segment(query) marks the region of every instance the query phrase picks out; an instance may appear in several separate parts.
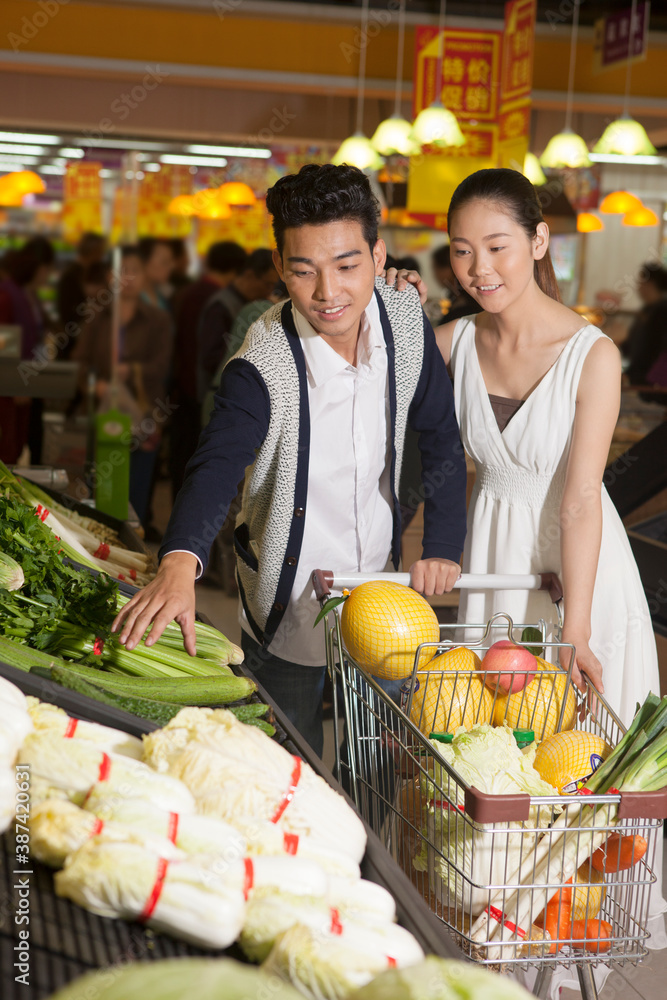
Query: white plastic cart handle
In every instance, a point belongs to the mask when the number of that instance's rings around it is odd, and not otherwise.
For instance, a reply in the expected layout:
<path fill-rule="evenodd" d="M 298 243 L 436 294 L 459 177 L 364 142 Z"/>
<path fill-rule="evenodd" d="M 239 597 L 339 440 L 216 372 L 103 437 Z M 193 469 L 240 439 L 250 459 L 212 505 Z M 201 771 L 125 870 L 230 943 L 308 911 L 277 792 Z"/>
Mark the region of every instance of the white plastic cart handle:
<path fill-rule="evenodd" d="M 454 584 L 454 589 L 485 590 L 546 590 L 554 604 L 562 599 L 562 589 L 558 576 L 554 573 L 520 575 L 508 574 L 462 574 Z M 398 583 L 406 586 L 410 586 L 410 573 L 400 573 L 380 572 L 372 574 L 339 574 L 326 570 L 316 570 L 311 574 L 316 597 L 320 601 L 329 596 L 332 591 L 350 590 L 365 582 L 380 580 Z"/>

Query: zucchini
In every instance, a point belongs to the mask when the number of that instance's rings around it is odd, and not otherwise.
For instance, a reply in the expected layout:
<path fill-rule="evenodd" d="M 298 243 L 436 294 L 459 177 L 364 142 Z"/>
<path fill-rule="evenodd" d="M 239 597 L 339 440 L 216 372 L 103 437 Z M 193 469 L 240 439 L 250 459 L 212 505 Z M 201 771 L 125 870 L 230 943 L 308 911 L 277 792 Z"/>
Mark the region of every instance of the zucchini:
<path fill-rule="evenodd" d="M 109 692 L 128 697 L 136 697 L 183 706 L 215 706 L 243 700 L 251 695 L 256 689 L 256 683 L 248 678 L 231 675 L 169 677 L 161 678 L 132 677 L 108 672 L 92 667 L 72 663 L 67 665 L 67 669 L 85 678 L 88 682 Z"/>
<path fill-rule="evenodd" d="M 35 668 L 31 671 L 41 676 L 45 676 L 69 689 L 92 698 L 104 704 L 121 709 L 139 717 L 156 723 L 161 726 L 166 725 L 184 706 L 178 704 L 159 702 L 141 697 L 127 696 L 104 690 L 88 680 L 77 671 L 72 671 L 68 668 L 54 666 L 49 672 L 44 668 Z M 261 717 L 269 710 L 269 706 L 262 703 L 248 705 L 236 706 L 229 709 L 243 723 L 257 726 L 270 736 L 275 735 L 275 728 Z"/>
<path fill-rule="evenodd" d="M 164 727 L 184 706 L 153 701 L 145 698 L 124 696 L 111 692 L 105 691 L 93 684 L 79 674 L 72 672 L 68 669 L 55 666 L 51 672 L 51 679 L 69 689 L 92 698 L 103 704 L 121 709 L 146 720 L 152 721 Z"/>
<path fill-rule="evenodd" d="M 263 718 L 269 710 L 269 705 L 262 703 L 254 703 L 250 704 L 237 706 L 228 706 L 229 710 L 233 712 L 240 721 L 248 723 L 255 719 Z"/>

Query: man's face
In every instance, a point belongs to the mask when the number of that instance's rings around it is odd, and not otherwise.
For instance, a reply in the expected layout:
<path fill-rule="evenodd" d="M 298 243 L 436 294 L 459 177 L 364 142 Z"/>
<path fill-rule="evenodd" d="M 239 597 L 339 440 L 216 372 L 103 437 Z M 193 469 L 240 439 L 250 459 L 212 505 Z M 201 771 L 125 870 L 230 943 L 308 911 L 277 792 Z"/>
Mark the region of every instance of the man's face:
<path fill-rule="evenodd" d="M 248 289 L 251 300 L 268 299 L 278 283 L 278 275 L 276 270 L 272 266 L 268 270 L 261 275 L 256 275 L 251 271 L 249 272 L 249 282 Z"/>
<path fill-rule="evenodd" d="M 386 254 L 385 244 L 380 238 L 371 252 L 363 234 L 361 223 L 355 220 L 343 220 L 319 225 L 306 225 L 285 230 L 282 258 L 275 250 L 274 262 L 296 308 L 319 334 L 334 341 L 356 338 L 361 317 L 373 295 L 375 277 L 383 271 Z"/>
<path fill-rule="evenodd" d="M 121 263 L 120 280 L 120 295 L 122 299 L 132 301 L 137 299 L 143 290 L 144 286 L 144 267 L 141 258 L 133 254 L 124 258 Z"/>

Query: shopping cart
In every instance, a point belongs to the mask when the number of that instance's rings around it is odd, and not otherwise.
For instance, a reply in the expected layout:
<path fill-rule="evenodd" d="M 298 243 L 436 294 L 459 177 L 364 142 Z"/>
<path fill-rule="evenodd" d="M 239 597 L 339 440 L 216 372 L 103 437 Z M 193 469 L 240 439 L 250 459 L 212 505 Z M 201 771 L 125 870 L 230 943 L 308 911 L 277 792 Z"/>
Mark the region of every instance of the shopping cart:
<path fill-rule="evenodd" d="M 516 624 L 503 613 L 482 624 L 440 625 L 440 642 L 421 644 L 416 651 L 414 668 L 398 702 L 388 695 L 381 680 L 364 671 L 345 651 L 338 609 L 326 604 L 333 590 L 351 589 L 367 580 L 385 579 L 409 585 L 409 574 L 340 575 L 315 570 L 313 580 L 317 598 L 326 610 L 326 660 L 334 686 L 334 720 L 337 730 L 342 707 L 344 737 L 336 757 L 336 774 L 365 818 L 469 958 L 505 972 L 536 965 L 535 995 L 542 995 L 555 964 L 576 965 L 583 997 L 590 1000 L 598 996 L 592 970 L 598 964 L 636 964 L 646 953 L 648 908 L 656 850 L 662 850 L 661 825 L 667 813 L 667 793 L 532 796 L 485 794 L 466 782 L 447 761 L 442 744 L 429 738 L 434 719 L 442 731 L 453 730 L 463 718 L 467 729 L 474 723 L 510 724 L 513 729 L 532 729 L 538 742 L 551 731 L 574 727 L 601 737 L 613 747 L 623 735 L 624 726 L 599 694 L 577 692 L 570 683 L 575 648 L 561 641 L 562 614 L 560 585 L 553 574 L 521 576 L 461 576 L 458 588 L 504 590 L 539 589 L 548 591 L 556 607 L 555 628 L 544 622 Z M 483 683 L 484 671 L 437 669 L 438 661 L 427 657 L 463 644 L 481 656 L 500 637 L 520 641 L 525 629 L 532 628 L 530 646 L 538 645 L 545 663 L 527 695 L 527 687 L 507 699 Z M 575 896 L 577 909 L 611 925 L 611 938 L 602 938 L 602 923 L 586 925 L 586 937 L 574 948 L 566 929 L 550 940 L 539 925 L 545 906 L 571 876 L 576 878 Z M 580 866 L 614 831 L 643 837 L 649 844 L 642 860 L 626 871 L 582 872 Z M 567 672 L 558 665 L 561 659 L 568 663 Z"/>

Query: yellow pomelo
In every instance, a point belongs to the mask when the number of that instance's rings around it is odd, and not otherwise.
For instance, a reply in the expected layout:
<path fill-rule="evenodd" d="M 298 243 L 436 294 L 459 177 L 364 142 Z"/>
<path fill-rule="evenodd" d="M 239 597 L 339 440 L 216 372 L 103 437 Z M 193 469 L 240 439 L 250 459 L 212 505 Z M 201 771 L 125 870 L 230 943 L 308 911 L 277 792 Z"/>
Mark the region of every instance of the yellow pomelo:
<path fill-rule="evenodd" d="M 512 728 L 525 728 L 534 730 L 536 740 L 540 742 L 558 731 L 558 723 L 562 704 L 565 699 L 565 709 L 561 731 L 573 729 L 576 719 L 576 696 L 572 685 L 567 686 L 567 674 L 548 663 L 540 657 L 536 657 L 538 672 L 534 679 L 521 691 L 508 695 L 499 695 L 496 700 L 493 716 L 493 724 L 499 726 L 504 722 Z M 540 671 L 550 671 L 548 675 L 542 677 Z"/>
<path fill-rule="evenodd" d="M 463 647 L 457 647 L 430 661 L 426 672 L 419 674 L 416 680 L 410 713 L 411 721 L 427 736 L 432 732 L 454 732 L 461 725 L 468 729 L 475 723 L 490 723 L 493 707 L 493 692 L 484 684 L 483 679 L 470 672 L 480 670 L 481 661 L 474 652 Z M 458 674 L 442 673 L 457 670 Z"/>
<path fill-rule="evenodd" d="M 574 879 L 572 898 L 572 920 L 594 919 L 598 916 L 604 900 L 606 892 L 603 874 L 595 870 L 588 861 L 580 866 Z"/>
<path fill-rule="evenodd" d="M 540 743 L 537 748 L 534 760 L 534 767 L 543 779 L 558 789 L 560 794 L 575 794 L 586 780 L 609 755 L 612 749 L 600 736 L 587 732 L 573 730 L 553 734 Z"/>
<path fill-rule="evenodd" d="M 356 587 L 344 603 L 341 618 L 341 628 L 345 647 L 352 658 L 358 665 L 372 674 L 383 678 L 398 679 L 410 676 L 414 667 L 416 650 L 420 643 L 440 641 L 439 626 L 435 612 L 424 598 L 411 588 L 389 581 L 370 581 Z M 423 669 L 436 651 L 434 647 L 424 651 L 420 659 L 419 669 Z"/>

